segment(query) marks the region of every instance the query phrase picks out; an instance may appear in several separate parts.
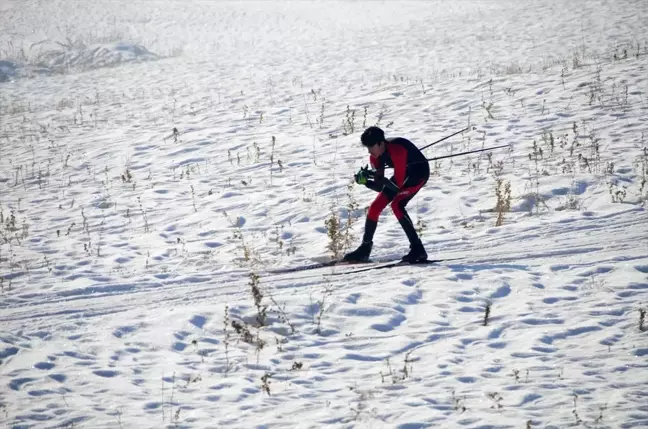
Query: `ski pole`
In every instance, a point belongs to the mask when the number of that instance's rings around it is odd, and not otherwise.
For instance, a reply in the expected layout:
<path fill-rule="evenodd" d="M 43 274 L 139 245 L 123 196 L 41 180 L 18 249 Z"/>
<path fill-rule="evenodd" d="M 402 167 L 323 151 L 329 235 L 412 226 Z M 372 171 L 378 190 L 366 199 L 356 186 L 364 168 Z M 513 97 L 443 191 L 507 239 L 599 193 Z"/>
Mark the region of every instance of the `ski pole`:
<path fill-rule="evenodd" d="M 426 161 L 421 161 L 410 163 L 407 165 L 411 165 L 443 159 L 452 157 L 465 155 L 474 153 L 487 151 L 506 147 L 511 147 L 508 145 L 499 145 L 501 146 L 497 146 L 488 148 L 474 150 L 460 153 L 441 156 L 426 159 Z"/>
<path fill-rule="evenodd" d="M 438 140 L 419 149 L 421 151 L 434 145 L 450 138 L 456 135 L 464 132 L 470 129 L 471 128 L 470 126 L 463 129 L 445 137 Z M 475 129 L 475 127 L 472 128 Z"/>

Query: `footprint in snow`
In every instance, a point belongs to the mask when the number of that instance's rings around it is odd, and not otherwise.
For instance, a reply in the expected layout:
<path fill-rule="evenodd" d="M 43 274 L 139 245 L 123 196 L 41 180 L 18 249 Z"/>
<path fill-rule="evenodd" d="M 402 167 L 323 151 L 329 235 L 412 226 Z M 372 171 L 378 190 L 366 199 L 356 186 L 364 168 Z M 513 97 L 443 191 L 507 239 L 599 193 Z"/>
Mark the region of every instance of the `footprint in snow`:
<path fill-rule="evenodd" d="M 181 342 L 177 341 L 179 342 L 175 342 L 172 346 L 172 349 L 179 352 L 183 351 L 186 349 L 187 345 L 186 343 Z"/>
<path fill-rule="evenodd" d="M 421 299 L 423 294 L 421 290 L 415 290 L 417 291 L 411 293 L 407 295 L 405 299 L 405 303 L 409 305 L 414 305 L 419 303 Z"/>
<path fill-rule="evenodd" d="M 34 363 L 34 368 L 42 370 L 49 370 L 55 367 L 55 364 L 54 364 L 50 362 L 39 362 L 35 364 Z"/>
<path fill-rule="evenodd" d="M 640 265 L 633 267 L 638 271 L 645 274 L 648 274 L 648 265 Z"/>
<path fill-rule="evenodd" d="M 128 334 L 135 332 L 138 328 L 137 326 L 134 326 L 130 325 L 132 326 L 127 326 L 119 327 L 112 333 L 114 337 L 121 338 Z"/>
<path fill-rule="evenodd" d="M 118 371 L 104 370 L 96 370 L 92 372 L 98 376 L 106 378 L 111 378 L 116 376 L 120 374 L 119 373 Z"/>
<path fill-rule="evenodd" d="M 510 294 L 511 290 L 510 286 L 508 284 L 504 284 L 504 285 L 499 287 L 496 291 L 491 294 L 490 297 L 491 299 L 502 298 L 507 296 Z"/>
<path fill-rule="evenodd" d="M 66 381 L 67 378 L 68 377 L 62 374 L 50 374 L 49 377 L 54 380 L 60 383 L 62 383 Z"/>
<path fill-rule="evenodd" d="M 15 355 L 19 352 L 19 348 L 11 346 L 0 351 L 0 364 L 2 364 L 3 360 L 8 357 Z"/>
<path fill-rule="evenodd" d="M 635 349 L 633 352 L 634 355 L 639 357 L 648 356 L 648 348 L 642 348 L 640 349 Z"/>
<path fill-rule="evenodd" d="M 488 336 L 488 339 L 499 339 L 504 329 L 505 328 L 501 327 L 499 328 L 493 329 Z"/>
<path fill-rule="evenodd" d="M 416 280 L 412 279 L 409 279 L 402 281 L 402 284 L 406 286 L 414 286 L 417 282 Z"/>
<path fill-rule="evenodd" d="M 12 390 L 17 391 L 21 390 L 22 386 L 37 380 L 38 379 L 32 378 L 17 378 L 10 381 L 9 386 Z"/>
<path fill-rule="evenodd" d="M 357 303 L 361 296 L 361 294 L 359 293 L 353 293 L 346 298 L 346 302 L 350 303 L 355 304 Z"/>
<path fill-rule="evenodd" d="M 554 340 L 560 340 L 568 338 L 568 337 L 577 336 L 591 332 L 594 332 L 602 330 L 602 328 L 597 326 L 587 326 L 583 327 L 575 328 L 560 332 L 553 335 L 546 335 L 539 339 L 541 342 L 548 345 L 553 345 Z"/>
<path fill-rule="evenodd" d="M 374 324 L 369 327 L 380 332 L 389 332 L 401 325 L 406 319 L 405 315 L 400 314 L 396 314 L 391 317 L 387 323 L 383 324 Z"/>
<path fill-rule="evenodd" d="M 196 315 L 191 318 L 189 322 L 193 325 L 200 329 L 202 329 L 208 319 L 204 316 L 200 315 Z"/>

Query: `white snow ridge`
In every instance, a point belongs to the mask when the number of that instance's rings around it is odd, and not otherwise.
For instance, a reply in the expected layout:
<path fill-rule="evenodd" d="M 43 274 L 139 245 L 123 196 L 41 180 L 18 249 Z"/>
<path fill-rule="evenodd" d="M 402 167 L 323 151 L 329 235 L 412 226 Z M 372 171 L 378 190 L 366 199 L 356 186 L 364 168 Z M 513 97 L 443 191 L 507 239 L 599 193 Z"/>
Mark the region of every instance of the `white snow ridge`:
<path fill-rule="evenodd" d="M 370 2 L 366 1 L 295 2 L 10 0 L 0 5 L 0 282 L 0 426 L 10 428 L 444 428 L 481 429 L 648 428 L 648 2 L 635 0 Z M 431 161 L 431 179 L 407 207 L 431 259 L 443 259 L 437 264 L 366 270 L 381 263 L 276 273 L 338 256 L 360 244 L 366 211 L 376 194 L 352 181 L 354 173 L 369 160 L 359 136 L 370 125 L 379 125 L 389 137 L 404 136 L 421 147 L 467 127 L 463 132 L 424 151 L 429 158 L 503 145 L 500 149 Z M 388 209 L 379 220 L 372 257 L 380 261 L 398 259 L 408 251 L 406 236 Z"/>

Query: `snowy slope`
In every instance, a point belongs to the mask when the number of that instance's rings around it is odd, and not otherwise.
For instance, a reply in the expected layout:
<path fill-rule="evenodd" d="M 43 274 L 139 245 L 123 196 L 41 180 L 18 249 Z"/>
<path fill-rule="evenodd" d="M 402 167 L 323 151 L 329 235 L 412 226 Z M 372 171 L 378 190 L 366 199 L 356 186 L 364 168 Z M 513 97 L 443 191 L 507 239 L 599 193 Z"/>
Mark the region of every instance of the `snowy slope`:
<path fill-rule="evenodd" d="M 648 40 L 648 5 L 642 1 L 555 1 L 315 2 L 193 2 L 169 1 L 89 2 L 13 0 L 0 5 L 0 61 L 32 67 L 68 42 L 140 47 L 165 59 L 116 67 L 68 52 L 84 70 L 27 77 L 8 73 L 0 89 L 0 420 L 9 428 L 249 428 L 567 428 L 648 428 L 648 319 L 640 330 L 640 310 L 648 308 Z M 375 194 L 350 182 L 354 172 L 368 160 L 358 138 L 364 127 L 376 124 L 421 146 L 469 126 L 470 130 L 425 151 L 431 157 L 500 145 L 510 148 L 433 162 L 431 180 L 408 207 L 431 257 L 451 260 L 435 265 L 353 273 L 354 268 L 341 267 L 274 275 L 272 269 L 311 263 L 330 256 L 326 222 L 333 216 L 350 225 L 351 247 L 359 243 L 365 211 Z M 376 258 L 398 258 L 408 250 L 405 237 L 389 209 L 381 217 L 374 248 Z M 510 207 L 497 227 L 497 180 L 510 186 Z M 256 307 L 253 287 L 263 294 Z"/>

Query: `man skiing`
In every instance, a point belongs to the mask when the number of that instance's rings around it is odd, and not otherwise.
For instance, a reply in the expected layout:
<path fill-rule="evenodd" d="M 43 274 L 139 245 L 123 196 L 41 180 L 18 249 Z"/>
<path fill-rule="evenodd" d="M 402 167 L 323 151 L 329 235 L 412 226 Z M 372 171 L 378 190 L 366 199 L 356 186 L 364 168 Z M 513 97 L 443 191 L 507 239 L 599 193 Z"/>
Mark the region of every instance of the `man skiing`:
<path fill-rule="evenodd" d="M 430 174 L 428 162 L 423 154 L 411 141 L 399 137 L 386 139 L 382 129 L 373 126 L 366 129 L 361 136 L 361 144 L 367 148 L 370 155 L 370 161 L 373 171 L 363 167 L 355 176 L 355 181 L 379 193 L 371 205 L 367 215 L 362 243 L 356 250 L 345 255 L 343 261 L 368 261 L 372 248 L 374 235 L 379 217 L 384 208 L 390 203 L 394 214 L 402 227 L 410 243 L 410 252 L 401 259 L 405 262 L 414 263 L 427 260 L 427 254 L 411 220 L 405 208 L 408 203 L 426 183 Z M 394 168 L 394 174 L 391 179 L 385 179 L 384 174 L 385 167 Z"/>

